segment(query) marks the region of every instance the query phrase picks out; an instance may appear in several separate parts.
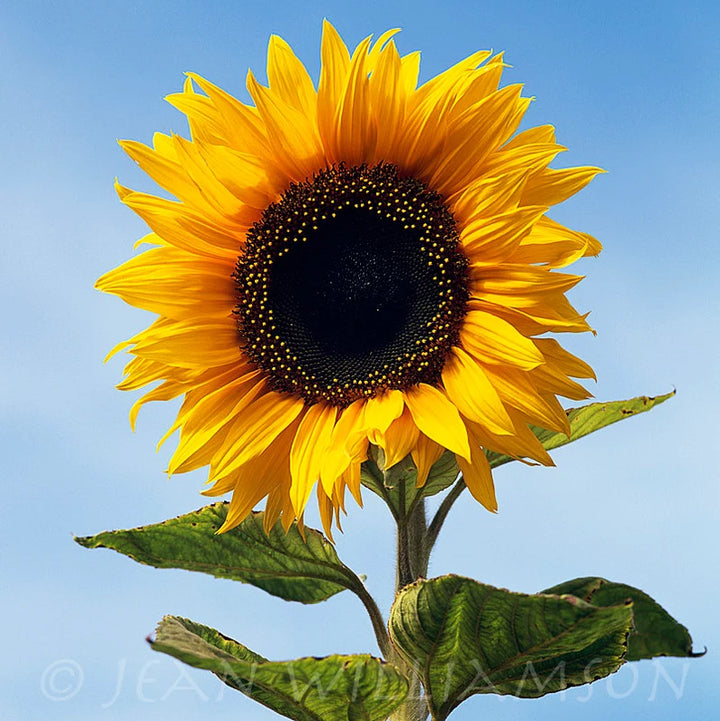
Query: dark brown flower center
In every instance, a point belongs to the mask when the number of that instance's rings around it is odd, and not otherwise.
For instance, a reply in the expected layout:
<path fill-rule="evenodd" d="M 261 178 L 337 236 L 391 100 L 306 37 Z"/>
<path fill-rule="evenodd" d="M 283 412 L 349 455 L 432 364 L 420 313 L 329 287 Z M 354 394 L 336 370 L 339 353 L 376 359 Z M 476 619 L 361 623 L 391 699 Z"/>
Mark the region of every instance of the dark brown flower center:
<path fill-rule="evenodd" d="M 345 167 L 341 165 L 323 170 L 311 180 L 290 186 L 279 201 L 266 208 L 260 221 L 250 229 L 234 275 L 238 300 L 236 311 L 241 348 L 266 373 L 274 389 L 300 395 L 310 403 L 322 400 L 341 407 L 389 388 L 406 389 L 420 382 L 437 384 L 448 352 L 456 342 L 467 299 L 467 261 L 460 249 L 455 221 L 439 195 L 415 179 L 400 177 L 394 165 Z"/>

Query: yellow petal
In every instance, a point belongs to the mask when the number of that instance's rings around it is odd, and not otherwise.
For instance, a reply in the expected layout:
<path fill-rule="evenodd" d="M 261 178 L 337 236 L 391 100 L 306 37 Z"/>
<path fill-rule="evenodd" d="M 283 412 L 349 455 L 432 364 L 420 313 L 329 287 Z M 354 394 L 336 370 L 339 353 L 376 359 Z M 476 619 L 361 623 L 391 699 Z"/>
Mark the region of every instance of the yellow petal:
<path fill-rule="evenodd" d="M 138 356 L 163 362 L 169 365 L 187 368 L 206 368 L 225 365 L 242 360 L 234 319 L 230 318 L 219 320 L 212 319 L 206 320 L 201 318 L 197 320 L 185 320 L 170 323 L 161 328 L 151 327 L 133 338 L 134 345 L 133 353 Z"/>
<path fill-rule="evenodd" d="M 452 353 L 446 361 L 442 376 L 446 391 L 454 406 L 466 417 L 485 426 L 492 432 L 498 434 L 513 434 L 514 428 L 501 399 L 482 367 L 461 349 L 456 347 L 452 349 Z"/>
<path fill-rule="evenodd" d="M 488 432 L 486 428 L 468 421 L 469 434 L 471 431 L 473 436 L 483 447 L 496 453 L 503 454 L 524 462 L 524 457 L 550 467 L 555 465 L 548 453 L 528 426 L 528 417 L 513 408 L 509 408 L 508 412 L 515 426 L 515 434 L 499 436 Z"/>
<path fill-rule="evenodd" d="M 606 172 L 599 168 L 593 167 L 576 167 L 564 169 L 551 169 L 547 168 L 529 177 L 523 195 L 523 204 L 532 205 L 554 205 L 564 201 L 581 190 L 597 175 Z"/>
<path fill-rule="evenodd" d="M 444 393 L 426 383 L 420 383 L 404 393 L 405 401 L 419 430 L 442 446 L 468 459 L 470 455 L 466 429 L 457 408 Z"/>
<path fill-rule="evenodd" d="M 278 181 L 268 173 L 268 169 L 261 159 L 256 156 L 225 146 L 207 143 L 197 140 L 196 143 L 200 154 L 214 175 L 223 186 L 239 200 L 255 209 L 263 210 L 267 205 L 276 200 L 276 194 L 272 185 Z"/>
<path fill-rule="evenodd" d="M 117 186 L 123 202 L 141 217 L 154 232 L 167 243 L 195 254 L 237 260 L 238 238 L 244 238 L 246 227 L 229 221 L 222 227 L 188 206 L 151 195 L 130 191 L 125 192 Z"/>
<path fill-rule="evenodd" d="M 373 113 L 376 118 L 377 136 L 374 157 L 376 161 L 386 160 L 391 156 L 396 139 L 401 132 L 404 119 L 407 97 L 407 93 L 401 82 L 402 62 L 393 41 L 390 41 L 380 53 L 376 67 L 370 76 L 368 90 Z"/>
<path fill-rule="evenodd" d="M 532 230 L 534 226 L 546 212 L 546 207 L 529 206 L 516 209 L 499 215 L 483 218 L 477 218 L 463 229 L 461 236 L 463 249 L 471 264 L 478 264 L 507 261 L 522 241 Z"/>
<path fill-rule="evenodd" d="M 184 473 L 204 467 L 209 465 L 218 454 L 228 441 L 228 429 L 225 427 L 218 430 L 218 432 L 208 440 L 194 453 L 172 470 L 172 474 Z M 171 473 L 170 469 L 168 469 L 167 473 Z M 222 493 L 228 492 L 225 489 Z"/>
<path fill-rule="evenodd" d="M 236 222 L 243 225 L 253 223 L 258 219 L 257 210 L 248 208 L 220 182 L 208 166 L 200 152 L 199 145 L 174 134 L 173 138 L 178 159 L 190 179 L 200 190 L 200 194 L 204 202 L 203 206 L 198 206 L 202 213 L 219 223 Z"/>
<path fill-rule="evenodd" d="M 278 95 L 261 85 L 256 81 L 252 72 L 248 72 L 247 81 L 248 90 L 253 98 L 264 122 L 275 164 L 292 180 L 303 181 L 324 165 L 324 155 L 314 120 L 295 107 L 287 103 Z"/>
<path fill-rule="evenodd" d="M 99 278 L 94 286 L 101 291 L 117 295 L 131 305 L 178 320 L 187 320 L 214 316 L 222 318 L 230 315 L 236 302 L 234 297 L 233 264 L 228 260 L 203 257 L 169 246 L 147 250 Z"/>
<path fill-rule="evenodd" d="M 321 49 L 321 71 L 318 89 L 317 108 L 317 119 L 319 132 L 328 158 L 332 163 L 343 158 L 337 158 L 337 151 L 335 143 L 335 116 L 346 81 L 350 63 L 350 56 L 347 48 L 335 29 L 328 21 L 324 19 Z"/>
<path fill-rule="evenodd" d="M 486 218 L 502 214 L 516 209 L 519 204 L 528 173 L 528 169 L 520 167 L 513 172 L 505 172 L 500 174 L 487 176 L 483 175 L 460 192 L 448 199 L 448 204 L 459 226 L 464 229 L 462 235 L 466 235 L 468 226 L 481 221 Z"/>
<path fill-rule="evenodd" d="M 545 216 L 537 221 L 528 234 L 522 238 L 518 247 L 516 247 L 508 261 L 514 263 L 545 264 L 551 268 L 562 268 L 583 257 L 596 255 L 601 251 L 602 247 L 598 241 L 590 235 L 572 230 Z"/>
<path fill-rule="evenodd" d="M 212 393 L 205 395 L 190 409 L 179 417 L 174 425 L 182 426 L 181 439 L 169 463 L 168 472 L 173 473 L 206 444 L 223 428 L 234 421 L 260 394 L 265 387 L 265 379 L 261 377 L 261 371 L 255 370 Z"/>
<path fill-rule="evenodd" d="M 284 500 L 283 496 L 287 494 L 287 490 L 281 487 L 276 487 L 268 495 L 264 511 L 263 524 L 263 528 L 266 534 L 269 534 L 271 530 L 280 518 L 284 505 Z"/>
<path fill-rule="evenodd" d="M 473 497 L 478 501 L 488 510 L 493 512 L 497 511 L 497 503 L 491 469 L 479 439 L 474 435 L 472 426 L 468 426 L 468 431 L 472 454 L 470 463 L 461 457 L 457 457 L 458 465 L 462 473 L 465 483 Z"/>
<path fill-rule="evenodd" d="M 367 402 L 365 409 L 365 426 L 369 433 L 376 431 L 381 435 L 384 434 L 392 422 L 402 414 L 404 406 L 403 394 L 398 390 L 390 390 L 370 398 Z"/>
<path fill-rule="evenodd" d="M 440 445 L 423 434 L 420 434 L 411 455 L 417 469 L 417 476 L 416 485 L 420 487 L 424 486 L 427 480 L 430 471 L 435 462 L 443 455 L 445 449 Z"/>
<path fill-rule="evenodd" d="M 137 417 L 142 406 L 149 402 L 156 401 L 166 401 L 174 399 L 186 391 L 186 385 L 175 380 L 167 380 L 158 386 L 142 396 L 139 400 L 135 402 L 131 408 L 129 416 L 130 424 L 133 431 L 135 431 Z"/>
<path fill-rule="evenodd" d="M 416 51 L 401 57 L 401 66 L 399 80 L 399 88 L 409 97 L 416 90 L 420 63 L 420 53 Z"/>
<path fill-rule="evenodd" d="M 554 397 L 546 396 L 536 389 L 527 373 L 510 369 L 501 369 L 488 365 L 485 369 L 493 385 L 505 403 L 521 411 L 527 415 L 533 424 L 569 435 L 570 428 L 565 412 Z"/>
<path fill-rule="evenodd" d="M 443 157 L 443 148 L 453 106 L 458 96 L 467 84 L 467 74 L 489 57 L 491 53 L 480 50 L 439 75 L 426 82 L 409 97 L 404 131 L 397 140 L 397 144 L 394 150 L 394 159 L 405 173 L 429 181 L 432 170 L 438 163 L 438 158 Z M 411 55 L 404 64 L 408 72 L 408 83 L 417 79 L 417 63 L 419 58 Z"/>
<path fill-rule="evenodd" d="M 534 145 L 547 143 L 554 144 L 556 139 L 555 136 L 555 128 L 551 125 L 544 125 L 530 128 L 521 132 L 516 134 L 511 140 L 507 142 L 503 148 L 505 150 L 517 149 Z"/>
<path fill-rule="evenodd" d="M 130 420 L 131 426 L 134 431 L 137 416 L 141 407 L 148 402 L 155 400 L 168 400 L 183 393 L 187 394 L 183 406 L 198 388 L 206 387 L 208 380 L 213 389 L 217 387 L 214 383 L 222 384 L 230 377 L 235 378 L 245 372 L 243 363 L 230 365 L 228 375 L 220 368 L 211 368 L 207 370 L 196 370 L 173 368 L 161 363 L 146 359 L 137 358 L 127 365 L 124 372 L 128 375 L 126 382 L 119 384 L 118 388 L 129 389 L 138 388 L 160 379 L 168 379 L 159 386 L 143 396 L 133 404 L 130 413 Z M 174 424 L 169 433 L 173 432 L 178 426 Z M 142 365 L 134 366 L 135 362 Z"/>
<path fill-rule="evenodd" d="M 271 35 L 268 51 L 267 74 L 270 88 L 280 96 L 284 101 L 300 110 L 310 119 L 314 119 L 316 111 L 316 93 L 311 79 L 302 63 L 296 56 L 290 47 L 283 39 L 276 35 Z"/>
<path fill-rule="evenodd" d="M 546 358 L 552 360 L 562 371 L 568 375 L 579 378 L 590 378 L 597 381 L 596 376 L 592 368 L 586 363 L 576 356 L 564 349 L 557 340 L 549 338 L 535 339 L 538 348 Z"/>
<path fill-rule="evenodd" d="M 198 187 L 188 175 L 183 165 L 179 163 L 173 149 L 174 159 L 169 158 L 154 149 L 136 141 L 120 140 L 119 144 L 128 155 L 151 177 L 163 188 L 178 198 L 201 208 L 206 208 L 207 205 Z"/>
<path fill-rule="evenodd" d="M 493 302 L 472 297 L 468 303 L 468 309 L 484 310 L 504 319 L 518 329 L 523 335 L 530 336 L 537 335 L 548 332 L 585 332 L 591 329 L 584 316 L 580 315 L 567 301 L 561 306 L 556 303 L 551 304 L 540 302 L 526 304 L 522 310 L 513 306 L 514 298 L 496 295 Z"/>
<path fill-rule="evenodd" d="M 254 401 L 232 425 L 230 434 L 233 440 L 212 464 L 210 477 L 215 481 L 233 472 L 249 460 L 263 452 L 293 421 L 305 406 L 303 400 L 289 395 L 271 391 Z"/>
<path fill-rule="evenodd" d="M 321 477 L 321 468 L 325 454 L 330 442 L 336 418 L 337 409 L 333 406 L 318 403 L 307 409 L 301 421 L 290 451 L 290 466 L 292 481 L 290 492 L 292 502 L 297 516 L 303 512 L 313 486 Z M 332 486 L 335 479 L 324 485 L 326 493 L 332 493 Z"/>
<path fill-rule="evenodd" d="M 477 359 L 483 363 L 490 363 L 500 365 L 510 365 L 527 370 L 537 367 L 545 362 L 545 358 L 533 341 L 523 335 L 510 323 L 495 315 L 479 310 L 469 310 L 464 318 L 460 333 L 460 339 L 464 348 Z"/>
<path fill-rule="evenodd" d="M 289 484 L 289 470 L 287 459 L 295 423 L 283 431 L 269 448 L 240 467 L 233 475 L 233 495 L 226 519 L 218 533 L 223 533 L 242 522 L 259 502 L 278 488 L 283 490 L 286 497 Z"/>
<path fill-rule="evenodd" d="M 270 154 L 269 145 L 262 121 L 256 108 L 244 104 L 220 88 L 195 73 L 187 73 L 207 95 L 218 116 L 226 144 L 238 150 L 268 159 Z"/>
<path fill-rule="evenodd" d="M 494 266 L 473 268 L 471 274 L 473 281 L 474 294 L 480 296 L 505 296 L 519 299 L 519 303 L 530 305 L 537 302 L 536 296 L 540 294 L 564 294 L 582 280 L 583 276 L 554 272 L 544 268 L 524 266 Z"/>
<path fill-rule="evenodd" d="M 123 371 L 124 380 L 115 387 L 121 390 L 136 390 L 150 383 L 163 379 L 167 377 L 167 365 L 148 359 L 138 358 L 133 358 L 126 365 Z M 198 375 L 189 371 L 183 374 L 183 378 L 194 377 Z"/>
<path fill-rule="evenodd" d="M 537 387 L 539 391 L 543 391 L 574 400 L 585 400 L 594 396 L 591 392 L 578 383 L 570 379 L 550 362 L 531 371 L 533 385 Z"/>
<path fill-rule="evenodd" d="M 465 482 L 473 497 L 483 505 L 488 511 L 497 512 L 497 503 L 491 471 L 487 460 L 483 454 L 478 454 L 477 459 L 470 463 L 458 456 L 458 464 L 463 475 Z"/>
<path fill-rule="evenodd" d="M 334 148 L 337 155 L 336 161 L 343 160 L 349 165 L 357 165 L 367 161 L 374 154 L 377 132 L 376 121 L 371 112 L 367 60 L 367 54 L 370 42 L 369 38 L 360 44 L 353 54 L 347 78 L 347 83 L 340 97 L 340 101 L 336 113 L 335 137 Z"/>
<path fill-rule="evenodd" d="M 409 409 L 405 408 L 401 416 L 392 422 L 383 436 L 381 445 L 385 454 L 385 467 L 389 468 L 402 460 L 414 449 L 417 444 L 419 436 L 419 431 L 410 414 Z"/>
<path fill-rule="evenodd" d="M 450 96 L 453 101 L 456 95 L 454 91 L 458 84 L 466 80 L 469 74 L 492 55 L 491 51 L 477 51 L 426 82 L 419 88 L 414 98 L 415 104 L 420 104 L 433 105 L 438 99 Z"/>
<path fill-rule="evenodd" d="M 503 144 L 517 128 L 530 100 L 520 97 L 521 85 L 508 86 L 476 103 L 473 107 L 465 111 L 454 129 L 447 134 L 445 151 L 438 159 L 432 175 L 431 186 L 447 197 L 457 192 L 468 184 L 468 178 L 475 178 L 478 170 L 489 155 Z"/>
<path fill-rule="evenodd" d="M 357 462 L 351 464 L 343 474 L 343 481 L 347 486 L 358 504 L 362 507 L 361 488 L 361 463 Z"/>
<path fill-rule="evenodd" d="M 392 39 L 396 34 L 400 32 L 400 28 L 392 28 L 382 33 L 371 47 L 368 53 L 367 62 L 368 72 L 372 73 L 375 71 L 380 59 L 382 53 L 392 41 Z"/>
<path fill-rule="evenodd" d="M 503 54 L 500 53 L 488 59 L 486 64 L 469 72 L 466 83 L 453 104 L 453 114 L 460 115 L 486 97 L 497 91 L 504 68 L 509 67 L 503 60 Z"/>
<path fill-rule="evenodd" d="M 529 144 L 515 143 L 516 139 L 523 135 L 519 134 L 501 148 L 486 158 L 483 164 L 482 173 L 490 177 L 523 171 L 526 174 L 540 170 L 548 165 L 559 153 L 567 149 L 553 142 L 538 142 Z"/>
<path fill-rule="evenodd" d="M 165 100 L 178 110 L 186 115 L 192 138 L 210 143 L 227 144 L 229 136 L 233 133 L 233 128 L 228 128 L 224 118 L 215 105 L 209 98 L 195 91 L 192 79 L 187 77 L 184 84 L 183 92 L 166 95 Z"/>
<path fill-rule="evenodd" d="M 263 479 L 267 479 L 267 459 L 264 455 L 253 460 L 242 470 L 246 473 L 252 473 L 252 483 L 246 483 L 249 477 L 244 475 L 240 478 L 235 480 L 232 497 L 224 523 L 218 530 L 218 534 L 224 533 L 240 524 L 251 513 L 253 508 L 263 499 L 269 490 L 267 482 L 263 483 Z"/>
<path fill-rule="evenodd" d="M 536 385 L 543 390 L 575 400 L 585 400 L 593 395 L 579 384 L 571 380 L 569 376 L 595 379 L 594 371 L 588 364 L 562 348 L 556 340 L 548 338 L 534 340 L 540 350 L 543 354 L 547 362 L 533 371 L 532 376 Z"/>
<path fill-rule="evenodd" d="M 327 495 L 320 485 L 317 488 L 317 494 L 318 506 L 324 531 L 329 540 L 334 543 L 332 532 L 332 522 L 334 513 L 334 509 L 332 501 Z"/>
<path fill-rule="evenodd" d="M 343 410 L 334 427 L 331 438 L 321 469 L 321 477 L 326 486 L 332 485 L 335 481 L 362 452 L 363 448 L 366 444 L 364 415 L 367 402 L 363 399 L 359 399 Z"/>

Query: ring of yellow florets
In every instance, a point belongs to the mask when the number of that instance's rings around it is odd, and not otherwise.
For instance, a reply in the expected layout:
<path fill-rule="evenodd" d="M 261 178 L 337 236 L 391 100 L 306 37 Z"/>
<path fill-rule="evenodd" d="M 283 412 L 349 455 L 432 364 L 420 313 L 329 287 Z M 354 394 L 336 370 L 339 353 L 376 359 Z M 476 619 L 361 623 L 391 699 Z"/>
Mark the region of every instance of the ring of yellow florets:
<path fill-rule="evenodd" d="M 439 195 L 415 179 L 401 177 L 394 165 L 380 164 L 372 167 L 339 165 L 321 171 L 311 180 L 291 185 L 276 203 L 271 204 L 248 233 L 234 273 L 237 292 L 236 316 L 241 349 L 267 374 L 273 389 L 302 396 L 310 403 L 323 401 L 342 408 L 358 398 L 370 397 L 388 389 L 407 389 L 421 382 L 437 385 L 446 357 L 457 340 L 467 301 L 467 261 L 460 248 L 455 221 Z"/>

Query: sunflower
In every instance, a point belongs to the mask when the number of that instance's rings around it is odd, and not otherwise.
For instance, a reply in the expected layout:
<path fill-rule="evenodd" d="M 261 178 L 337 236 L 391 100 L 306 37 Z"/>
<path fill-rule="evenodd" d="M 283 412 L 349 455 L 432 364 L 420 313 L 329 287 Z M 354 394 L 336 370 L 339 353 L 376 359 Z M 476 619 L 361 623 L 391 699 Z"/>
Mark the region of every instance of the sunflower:
<path fill-rule="evenodd" d="M 120 145 L 174 200 L 116 187 L 121 198 L 153 231 L 140 241 L 153 246 L 98 280 L 97 287 L 160 316 L 147 329 L 115 348 L 132 354 L 119 389 L 134 390 L 161 381 L 131 408 L 132 425 L 143 403 L 184 397 L 177 418 L 162 441 L 178 429 L 181 437 L 167 469 L 172 474 L 209 466 L 208 495 L 233 494 L 223 531 L 235 526 L 266 498 L 266 525 L 301 519 L 314 487 L 326 531 L 344 508 L 346 489 L 360 502 L 360 471 L 371 444 L 382 448 L 388 468 L 411 455 L 420 486 L 445 448 L 454 453 L 471 494 L 490 511 L 498 507 L 485 449 L 548 465 L 553 463 L 528 424 L 568 433 L 568 420 L 556 396 L 582 400 L 591 395 L 572 378 L 594 378 L 591 368 L 544 334 L 591 330 L 564 295 L 582 277 L 557 271 L 579 258 L 600 252 L 598 241 L 548 218 L 548 209 L 583 188 L 600 170 L 592 167 L 548 168 L 561 148 L 550 125 L 516 132 L 530 101 L 516 84 L 500 88 L 503 55 L 480 51 L 418 87 L 419 53 L 400 56 L 390 30 L 373 43 L 368 37 L 351 54 L 331 24 L 325 22 L 321 50 L 322 67 L 317 90 L 302 63 L 279 36 L 269 39 L 266 87 L 249 72 L 246 84 L 254 105 L 244 104 L 198 75 L 189 74 L 182 92 L 167 99 L 188 117 L 191 139 L 156 133 L 152 147 L 128 140 Z"/>

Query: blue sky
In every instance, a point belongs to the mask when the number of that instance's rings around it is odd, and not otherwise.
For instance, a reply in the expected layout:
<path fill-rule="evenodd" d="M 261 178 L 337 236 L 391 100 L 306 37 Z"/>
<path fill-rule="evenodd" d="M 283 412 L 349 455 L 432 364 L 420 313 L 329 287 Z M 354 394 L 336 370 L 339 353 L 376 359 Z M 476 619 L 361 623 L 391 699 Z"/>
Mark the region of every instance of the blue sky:
<path fill-rule="evenodd" d="M 154 446 L 173 418 L 175 406 L 149 407 L 132 435 L 126 419 L 133 397 L 114 390 L 124 361 L 101 362 L 110 347 L 146 326 L 150 317 L 92 289 L 96 277 L 126 259 L 145 228 L 115 197 L 113 178 L 133 187 L 152 188 L 114 142 L 118 137 L 148 141 L 156 130 L 186 133 L 183 117 L 161 99 L 181 87 L 184 71 L 194 70 L 243 98 L 246 68 L 263 73 L 268 35 L 283 35 L 317 78 L 322 17 L 331 19 L 349 44 L 390 27 L 401 27 L 401 51 L 423 50 L 422 77 L 430 77 L 476 49 L 506 50 L 507 82 L 523 82 L 536 99 L 526 116 L 530 125 L 553 123 L 568 150 L 557 165 L 596 164 L 610 171 L 554 213 L 559 220 L 597 235 L 606 250 L 577 268 L 588 277 L 572 294 L 577 307 L 590 311 L 597 337 L 571 338 L 566 345 L 593 364 L 599 379 L 592 392 L 606 400 L 679 390 L 666 405 L 555 453 L 557 469 L 503 467 L 495 476 L 501 512 L 493 517 L 466 497 L 453 510 L 433 558 L 431 574 L 455 572 L 528 593 L 573 577 L 596 574 L 642 587 L 689 627 L 699 648 L 711 648 L 705 659 L 636 663 L 609 680 L 534 702 L 475 697 L 453 714 L 453 720 L 598 719 L 712 719 L 720 708 L 717 685 L 720 626 L 717 621 L 719 488 L 717 471 L 718 339 L 718 234 L 720 90 L 720 10 L 712 2 L 454 2 L 275 3 L 209 2 L 6 2 L 0 7 L 0 205 L 2 209 L 2 325 L 0 442 L 4 467 L 0 605 L 5 621 L 0 721 L 155 719 L 272 719 L 274 714 L 221 687 L 210 675 L 183 669 L 149 649 L 143 640 L 165 612 L 182 615 L 218 628 L 271 659 L 376 650 L 368 621 L 355 597 L 345 594 L 314 607 L 292 606 L 248 587 L 193 574 L 149 569 L 111 552 L 82 550 L 71 537 L 161 520 L 201 506 L 202 473 L 164 479 L 169 448 L 156 455 Z M 368 495 L 365 510 L 353 509 L 337 546 L 342 559 L 362 574 L 387 611 L 393 580 L 393 531 L 385 510 Z"/>

